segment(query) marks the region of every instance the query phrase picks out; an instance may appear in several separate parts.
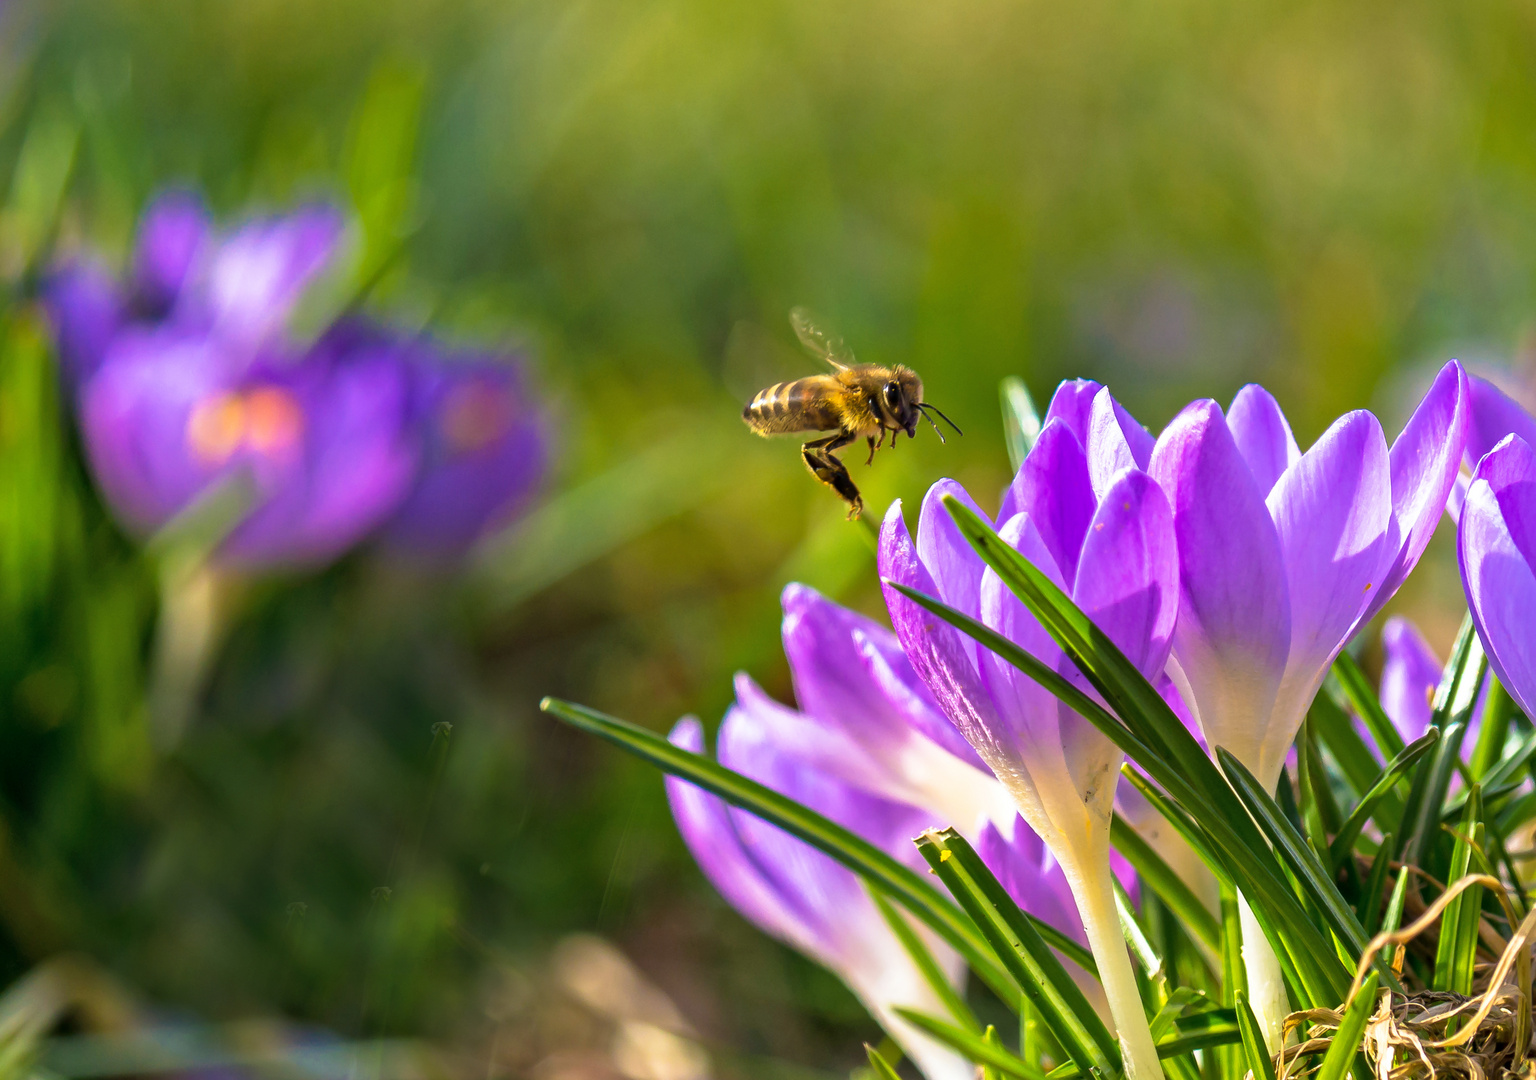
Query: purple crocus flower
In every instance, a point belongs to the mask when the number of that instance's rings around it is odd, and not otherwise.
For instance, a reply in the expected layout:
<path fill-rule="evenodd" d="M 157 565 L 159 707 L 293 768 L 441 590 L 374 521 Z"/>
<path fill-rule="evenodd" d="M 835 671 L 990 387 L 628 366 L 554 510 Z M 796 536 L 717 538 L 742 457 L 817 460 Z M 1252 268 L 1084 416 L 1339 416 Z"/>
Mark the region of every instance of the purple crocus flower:
<path fill-rule="evenodd" d="M 777 709 L 776 740 L 788 750 L 845 783 L 878 796 L 919 806 L 974 841 L 985 821 L 1007 826 L 1014 816 L 1013 801 L 935 702 L 926 685 L 918 678 L 890 629 L 835 603 L 805 585 L 791 584 L 783 591 L 783 642 L 793 678 L 799 712 L 771 703 L 746 675 L 737 676 L 738 700 L 764 702 L 760 707 Z"/>
<path fill-rule="evenodd" d="M 511 363 L 490 355 L 460 356 L 425 340 L 410 350 L 412 389 L 411 421 L 422 437 L 422 468 L 413 488 L 386 528 L 386 537 L 394 546 L 429 556 L 458 555 L 489 532 L 513 519 L 533 498 L 546 472 L 548 452 L 544 418 L 525 388 L 520 370 Z"/>
<path fill-rule="evenodd" d="M 78 263 L 56 276 L 45 293 L 67 375 L 73 385 L 87 457 L 109 503 L 130 531 L 145 537 L 222 491 L 244 507 L 217 549 L 219 563 L 244 568 L 324 563 L 358 542 L 383 521 L 403 499 L 416 472 L 418 438 L 410 422 L 408 370 L 398 344 L 336 328 L 308 346 L 289 339 L 287 320 L 306 290 L 332 259 L 343 230 L 340 214 L 323 206 L 249 222 L 225 237 L 216 236 L 201 203 L 188 194 L 170 193 L 146 212 L 128 280 L 120 286 L 90 262 Z"/>
<path fill-rule="evenodd" d="M 1494 674 L 1527 715 L 1536 715 L 1536 634 L 1532 634 L 1530 616 L 1536 592 L 1536 455 L 1521 434 L 1509 434 L 1480 459 L 1469 486 L 1458 527 L 1458 554 L 1463 584 L 1471 615 Z"/>
<path fill-rule="evenodd" d="M 1306 711 L 1340 649 L 1390 598 L 1422 555 L 1454 483 L 1469 425 L 1467 376 L 1453 360 L 1441 372 L 1389 452 L 1379 421 L 1365 410 L 1344 415 L 1303 455 L 1277 402 L 1258 385 L 1243 387 L 1225 416 L 1213 400 L 1194 402 L 1179 414 L 1157 440 L 1149 467 L 1171 502 L 1178 547 L 1181 594 L 1171 670 L 1211 746 L 1224 746 L 1272 790 Z M 1246 902 L 1241 908 L 1251 1002 L 1273 1048 L 1277 1046 L 1288 1004 L 1279 966 Z"/>
<path fill-rule="evenodd" d="M 1113 743 L 1024 674 L 887 586 L 886 596 L 897 638 L 937 702 L 1012 795 L 1019 810 L 1056 856 L 1072 888 L 1124 1047 L 1127 1069 L 1132 1076 L 1155 1077 L 1161 1073 L 1120 931 L 1109 874 L 1109 822 L 1122 755 Z M 1104 390 L 1087 383 L 1068 383 L 1054 397 L 1040 435 L 1003 500 L 998 533 L 1067 592 L 1149 678 L 1159 679 L 1167 660 L 1178 601 L 1178 566 L 1169 501 L 1143 468 L 1150 440 Z M 883 579 L 927 593 L 990 626 L 1070 677 L 1081 679 L 1047 633 L 962 537 L 940 500 L 948 494 L 976 509 L 959 484 L 941 480 L 924 498 L 915 544 L 895 503 L 881 528 L 879 564 Z"/>
<path fill-rule="evenodd" d="M 895 1015 L 896 1006 L 943 1016 L 945 1008 L 887 924 L 856 875 L 809 845 L 685 782 L 669 776 L 666 789 L 678 827 L 703 872 L 729 902 L 755 925 L 835 972 L 931 1080 L 970 1080 L 973 1069 L 967 1062 Z M 781 750 L 774 733 L 779 718 L 749 698 L 730 710 L 721 726 L 717 750 L 720 762 L 818 811 L 914 866 L 921 861 L 910 839 L 935 821 L 912 806 L 868 796 Z M 921 925 L 915 926 L 948 979 L 958 986 L 964 974 L 963 960 Z M 681 720 L 670 736 L 674 744 L 696 753 L 703 753 L 703 734 L 697 720 Z"/>
<path fill-rule="evenodd" d="M 145 330 L 131 328 L 117 337 L 98 373 L 80 390 L 80 422 L 88 457 L 104 495 L 130 530 L 146 537 L 203 499 L 232 484 L 248 510 L 219 545 L 220 562 L 236 566 L 317 563 L 334 557 L 361 539 L 395 507 L 409 485 L 415 466 L 415 440 L 405 422 L 406 374 L 389 349 L 333 354 L 324 341 L 302 366 L 261 359 L 232 371 L 208 337 L 168 327 Z"/>
<path fill-rule="evenodd" d="M 1441 678 L 1443 666 L 1426 640 L 1409 619 L 1395 615 L 1384 624 L 1381 636 L 1384 660 L 1379 686 L 1379 699 L 1384 711 L 1406 743 L 1422 737 L 1427 730 L 1433 714 L 1432 700 Z M 1463 743 L 1464 752 L 1469 744 Z"/>
<path fill-rule="evenodd" d="M 461 357 L 432 340 L 398 335 L 359 318 L 337 323 L 312 342 L 297 340 L 289 327 L 296 308 L 333 263 L 345 231 L 341 214 L 323 205 L 251 220 L 221 235 L 196 195 L 171 191 L 146 211 L 128 276 L 121 285 L 91 260 L 80 261 L 53 275 L 45 294 L 67 380 L 73 388 L 88 456 L 106 497 L 129 530 L 146 537 L 205 500 L 231 488 L 246 508 L 216 551 L 219 564 L 247 568 L 320 563 L 332 559 L 382 527 L 399 547 L 435 554 L 457 553 L 526 506 L 546 468 L 544 423 L 515 366 L 488 355 Z"/>
<path fill-rule="evenodd" d="M 1454 482 L 1468 428 L 1466 376 L 1455 361 L 1447 364 L 1389 452 L 1377 418 L 1362 410 L 1344 415 L 1303 455 L 1277 402 L 1253 384 L 1240 391 L 1225 417 L 1214 401 L 1195 402 L 1180 413 L 1157 440 L 1150 467 L 1174 507 L 1182 589 L 1173 671 L 1211 746 L 1225 746 L 1271 789 L 1307 708 L 1340 649 L 1390 598 L 1423 553 Z"/>

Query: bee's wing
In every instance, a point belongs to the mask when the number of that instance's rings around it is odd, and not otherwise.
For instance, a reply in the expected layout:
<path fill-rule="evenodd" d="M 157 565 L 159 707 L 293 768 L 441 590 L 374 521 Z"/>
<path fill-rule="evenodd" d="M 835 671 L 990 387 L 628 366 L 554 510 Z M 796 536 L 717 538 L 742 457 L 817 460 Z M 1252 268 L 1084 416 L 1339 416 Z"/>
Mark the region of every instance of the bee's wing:
<path fill-rule="evenodd" d="M 840 337 L 829 334 L 815 323 L 809 311 L 803 307 L 796 307 L 790 313 L 790 321 L 800 341 L 807 350 L 836 369 L 843 370 L 855 362 L 852 352 Z"/>

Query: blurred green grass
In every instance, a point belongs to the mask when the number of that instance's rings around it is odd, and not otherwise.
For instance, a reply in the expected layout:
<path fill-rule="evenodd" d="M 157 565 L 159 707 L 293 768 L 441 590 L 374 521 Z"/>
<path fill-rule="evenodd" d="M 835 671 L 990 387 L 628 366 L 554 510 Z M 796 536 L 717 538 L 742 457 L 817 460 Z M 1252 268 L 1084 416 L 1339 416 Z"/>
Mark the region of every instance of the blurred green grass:
<path fill-rule="evenodd" d="M 255 585 L 222 651 L 189 739 L 165 761 L 148 749 L 143 693 L 157 607 L 154 566 L 119 534 L 91 493 L 35 318 L 23 305 L 7 316 L 0 363 L 0 974 L 7 982 L 59 947 L 85 949 L 147 995 L 213 1020 L 280 1011 L 362 1038 L 409 1034 L 478 1046 L 495 971 L 531 969 L 563 933 L 591 929 L 618 940 L 711 1037 L 759 1056 L 846 1070 L 873 1029 L 831 979 L 753 934 L 700 881 L 672 832 L 655 775 L 553 728 L 533 707 L 548 692 L 663 728 L 687 711 L 718 719 L 737 668 L 790 695 L 777 641 L 777 590 L 800 579 L 869 611 L 879 608 L 868 541 L 803 470 L 792 443 L 755 440 L 735 418 L 758 387 L 812 370 L 785 321 L 796 303 L 815 309 L 867 360 L 910 363 L 967 435 L 941 446 L 930 431 L 854 473 L 874 509 L 952 475 L 988 501 L 1007 479 L 996 386 L 1018 373 L 1041 400 L 1063 376 L 1103 379 L 1154 429 L 1187 400 L 1263 380 L 1289 410 L 1304 445 L 1343 409 L 1373 405 L 1394 431 L 1415 388 L 1446 358 L 1519 366 L 1530 348 L 1536 267 L 1536 14 L 1520 3 L 1262 3 L 1000 0 L 740 0 L 78 2 L 12 3 L 0 23 L 0 182 L 6 189 L 2 269 L 17 288 L 43 249 L 125 252 L 144 199 L 168 183 L 196 184 L 226 216 L 321 195 L 347 200 L 358 220 L 365 303 L 395 319 L 477 339 L 523 341 L 560 418 L 559 472 L 547 502 L 522 531 L 493 543 L 449 585 L 360 554 L 318 575 Z M 1405 601 L 1436 628 L 1460 599 L 1442 539 Z"/>

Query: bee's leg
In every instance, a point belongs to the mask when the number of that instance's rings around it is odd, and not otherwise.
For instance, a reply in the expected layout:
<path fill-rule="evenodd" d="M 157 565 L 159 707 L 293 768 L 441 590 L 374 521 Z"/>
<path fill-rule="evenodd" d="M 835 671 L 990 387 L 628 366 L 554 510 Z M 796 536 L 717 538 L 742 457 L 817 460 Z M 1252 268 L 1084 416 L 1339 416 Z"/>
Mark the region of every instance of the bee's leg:
<path fill-rule="evenodd" d="M 861 515 L 863 508 L 862 498 L 846 467 L 833 452 L 853 441 L 855 437 L 852 433 L 841 432 L 823 439 L 802 445 L 802 455 L 809 469 L 818 480 L 832 488 L 849 506 L 849 519 L 853 520 Z"/>
<path fill-rule="evenodd" d="M 866 461 L 866 465 L 872 464 L 876 449 L 879 444 L 874 437 L 865 437 L 869 447 L 869 455 Z M 882 429 L 881 441 L 883 444 L 884 434 Z"/>

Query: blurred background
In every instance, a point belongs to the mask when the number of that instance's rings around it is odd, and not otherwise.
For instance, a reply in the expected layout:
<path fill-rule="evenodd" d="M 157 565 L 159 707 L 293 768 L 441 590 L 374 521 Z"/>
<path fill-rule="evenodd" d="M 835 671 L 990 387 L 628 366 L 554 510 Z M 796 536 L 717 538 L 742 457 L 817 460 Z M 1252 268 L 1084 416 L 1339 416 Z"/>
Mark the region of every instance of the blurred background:
<path fill-rule="evenodd" d="M 998 406 L 999 379 L 1020 374 L 1042 404 L 1062 377 L 1098 378 L 1155 431 L 1186 401 L 1262 380 L 1286 407 L 1304 447 L 1343 409 L 1372 406 L 1393 435 L 1433 371 L 1451 355 L 1520 378 L 1536 339 L 1536 10 L 1520 3 L 951 0 L 240 0 L 12 0 L 0 4 L 0 641 L 0 985 L 0 1035 L 52 1033 L 20 1066 L 0 1036 L 0 1067 L 73 1077 L 269 1068 L 291 1075 L 675 1079 L 845 1075 L 879 1033 L 836 979 L 755 932 L 706 886 L 674 833 L 658 774 L 541 716 L 537 700 L 555 693 L 663 731 L 686 712 L 717 723 L 739 669 L 790 699 L 778 637 L 778 591 L 792 579 L 878 613 L 871 539 L 804 470 L 793 443 L 750 436 L 738 411 L 757 388 L 817 370 L 795 342 L 786 313 L 807 304 L 866 361 L 909 363 L 966 434 L 942 446 L 929 430 L 853 474 L 874 514 L 953 475 L 990 507 L 1009 474 Z M 551 465 L 530 511 L 445 567 L 404 564 L 365 542 L 325 566 L 241 578 L 173 747 L 152 738 L 156 637 L 167 619 L 164 558 L 127 531 L 96 491 L 36 295 L 48 268 L 88 251 L 121 269 L 150 197 L 171 185 L 200 191 L 221 224 L 328 198 L 350 215 L 352 293 L 367 313 L 458 342 L 523 350 L 527 380 L 547 404 Z M 1462 613 L 1446 530 L 1398 602 L 1444 650 Z"/>

